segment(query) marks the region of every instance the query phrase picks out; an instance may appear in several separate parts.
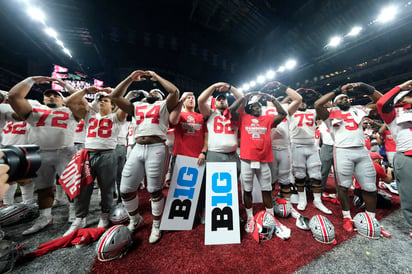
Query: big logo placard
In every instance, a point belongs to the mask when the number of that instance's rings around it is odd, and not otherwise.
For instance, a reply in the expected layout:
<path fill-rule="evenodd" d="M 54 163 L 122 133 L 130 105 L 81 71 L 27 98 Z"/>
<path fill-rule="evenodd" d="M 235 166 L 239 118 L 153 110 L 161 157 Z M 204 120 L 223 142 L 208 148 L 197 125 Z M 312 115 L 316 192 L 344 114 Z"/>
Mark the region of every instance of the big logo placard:
<path fill-rule="evenodd" d="M 192 230 L 194 218 L 195 215 L 205 166 L 204 165 L 200 166 L 197 165 L 197 158 L 178 155 L 176 159 L 171 182 L 161 222 L 160 229 L 163 230 Z"/>
<path fill-rule="evenodd" d="M 205 236 L 205 245 L 220 244 L 229 244 L 240 243 L 240 235 L 239 212 L 236 163 L 232 162 L 225 163 L 218 162 L 214 163 L 206 163 L 206 201 Z"/>

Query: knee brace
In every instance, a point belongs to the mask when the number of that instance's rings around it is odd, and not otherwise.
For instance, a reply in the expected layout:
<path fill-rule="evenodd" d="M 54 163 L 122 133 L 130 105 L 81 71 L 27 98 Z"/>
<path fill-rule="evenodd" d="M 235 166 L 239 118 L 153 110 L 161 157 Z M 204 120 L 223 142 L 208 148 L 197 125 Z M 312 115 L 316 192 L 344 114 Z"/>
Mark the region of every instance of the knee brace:
<path fill-rule="evenodd" d="M 306 181 L 306 179 L 304 178 L 296 178 L 295 176 L 295 183 L 296 187 L 305 187 Z"/>
<path fill-rule="evenodd" d="M 314 179 L 310 179 L 310 184 L 312 189 L 320 189 L 321 187 L 321 180 Z"/>
<path fill-rule="evenodd" d="M 285 195 L 290 195 L 291 193 L 291 189 L 290 184 L 284 185 L 280 184 L 280 193 L 282 197 Z"/>

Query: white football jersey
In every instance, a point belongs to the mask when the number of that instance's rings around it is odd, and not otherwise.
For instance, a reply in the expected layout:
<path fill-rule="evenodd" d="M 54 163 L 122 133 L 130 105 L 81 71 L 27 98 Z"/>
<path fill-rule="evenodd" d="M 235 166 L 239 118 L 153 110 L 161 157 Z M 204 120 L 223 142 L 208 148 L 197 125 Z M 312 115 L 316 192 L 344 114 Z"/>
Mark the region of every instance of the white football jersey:
<path fill-rule="evenodd" d="M 81 120 L 77 125 L 75 131 L 74 139 L 74 143 L 79 144 L 84 144 L 86 139 L 86 129 L 84 121 L 85 120 Z"/>
<path fill-rule="evenodd" d="M 41 150 L 52 150 L 72 146 L 74 145 L 74 133 L 78 122 L 77 122 L 70 109 L 66 107 L 53 108 L 43 105 L 34 106 L 26 121 L 30 126 L 29 143 L 39 145 Z"/>
<path fill-rule="evenodd" d="M 335 107 L 330 110 L 330 114 L 329 119 L 324 121 L 330 131 L 332 138 L 334 139 L 335 147 L 339 148 L 356 147 L 361 147 L 365 146 L 365 135 L 362 126 L 362 121 L 364 117 L 368 115 L 369 109 L 362 106 L 351 106 L 348 111 L 341 111 L 339 108 Z"/>
<path fill-rule="evenodd" d="M 136 143 L 134 135 L 135 127 L 137 127 L 133 124 L 135 123 L 129 123 L 128 130 L 127 142 L 127 146 L 132 146 Z"/>
<path fill-rule="evenodd" d="M 321 139 L 323 144 L 334 146 L 334 142 L 329 129 L 323 121 L 319 127 L 319 130 L 321 135 Z"/>
<path fill-rule="evenodd" d="M 271 131 L 272 148 L 285 148 L 289 147 L 290 142 L 289 133 L 289 121 L 290 117 L 288 114 L 287 117 L 279 124 L 278 124 L 276 128 L 272 128 Z M 275 107 L 270 106 L 262 107 L 262 111 L 263 115 L 272 115 L 274 116 L 278 114 L 278 113 Z M 288 113 L 288 104 L 282 104 L 282 106 L 287 113 Z"/>
<path fill-rule="evenodd" d="M 130 122 L 125 122 L 121 124 L 120 127 L 119 133 L 117 139 L 117 144 L 125 146 L 127 145 L 128 131 Z"/>
<path fill-rule="evenodd" d="M 227 153 L 233 152 L 237 150 L 238 144 L 238 127 L 229 119 L 224 116 L 219 112 L 211 109 L 211 114 L 207 120 L 208 138 L 208 150 L 216 152 Z"/>
<path fill-rule="evenodd" d="M 308 109 L 304 111 L 299 111 L 290 116 L 289 124 L 290 130 L 290 138 L 293 143 L 302 144 L 314 144 L 315 140 L 316 118 L 316 110 L 312 109 Z"/>
<path fill-rule="evenodd" d="M 158 101 L 153 104 L 138 101 L 138 102 L 133 103 L 134 108 L 133 123 L 136 127 L 135 126 L 134 137 L 137 138 L 143 136 L 157 136 L 165 140 L 166 140 L 166 136 L 169 122 L 168 123 L 169 113 L 166 103 L 166 99 L 162 101 Z"/>
<path fill-rule="evenodd" d="M 406 122 L 397 124 L 395 118 L 388 126 L 389 129 L 392 134 L 392 136 L 396 143 L 396 150 L 399 152 L 405 152 L 411 150 L 412 150 L 412 122 Z"/>
<path fill-rule="evenodd" d="M 2 142 L 1 142 L 3 146 L 14 145 L 23 145 L 28 144 L 28 137 L 29 125 L 24 121 L 7 121 L 5 126 L 3 127 L 2 134 Z"/>
<path fill-rule="evenodd" d="M 120 126 L 125 122 L 120 122 L 117 117 L 116 113 L 111 113 L 105 116 L 101 116 L 100 113 L 96 113 L 90 109 L 86 114 L 85 121 L 85 125 L 87 133 L 86 136 L 85 149 L 115 149 L 117 142 L 118 134 L 119 136 Z"/>

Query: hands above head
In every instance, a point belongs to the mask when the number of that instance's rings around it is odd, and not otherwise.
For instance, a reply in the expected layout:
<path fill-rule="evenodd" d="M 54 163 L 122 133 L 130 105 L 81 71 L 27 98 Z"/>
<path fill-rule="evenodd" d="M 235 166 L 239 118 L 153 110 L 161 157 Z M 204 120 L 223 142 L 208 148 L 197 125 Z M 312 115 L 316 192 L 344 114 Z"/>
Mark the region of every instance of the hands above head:
<path fill-rule="evenodd" d="M 31 76 L 33 77 L 29 77 L 36 83 L 34 84 L 47 84 L 51 82 L 57 82 L 59 84 L 60 81 L 62 81 L 61 79 L 57 79 L 52 77 L 44 76 Z"/>
<path fill-rule="evenodd" d="M 193 92 L 184 92 L 181 97 L 180 100 L 180 101 L 184 101 L 185 100 L 190 96 L 194 96 Z"/>
<path fill-rule="evenodd" d="M 231 85 L 227 83 L 221 82 L 219 82 L 214 84 L 214 89 L 218 91 L 219 92 L 223 92 L 230 91 Z"/>
<path fill-rule="evenodd" d="M 137 82 L 147 80 L 142 76 L 150 76 L 150 74 L 148 74 L 148 72 L 141 70 L 137 70 L 133 72 L 129 75 L 129 79 L 130 79 Z"/>
<path fill-rule="evenodd" d="M 140 96 L 140 94 L 143 94 L 144 97 L 146 97 L 150 94 L 149 93 L 143 90 L 132 90 L 130 91 L 129 91 L 125 97 L 125 99 L 129 100 L 130 101 L 132 99 Z"/>
<path fill-rule="evenodd" d="M 90 87 L 83 89 L 87 91 L 87 93 L 97 94 L 98 93 L 104 91 L 100 88 L 95 86 L 90 86 Z"/>
<path fill-rule="evenodd" d="M 398 86 L 402 89 L 400 90 L 411 90 L 412 88 L 412 80 L 409 80 L 405 82 Z"/>

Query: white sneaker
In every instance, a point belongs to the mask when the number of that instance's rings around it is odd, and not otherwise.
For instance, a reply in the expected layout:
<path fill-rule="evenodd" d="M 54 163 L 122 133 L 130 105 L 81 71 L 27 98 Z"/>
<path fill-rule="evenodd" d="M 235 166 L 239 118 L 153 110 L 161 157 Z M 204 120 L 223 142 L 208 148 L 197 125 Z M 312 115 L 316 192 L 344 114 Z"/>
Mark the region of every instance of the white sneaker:
<path fill-rule="evenodd" d="M 28 229 L 24 231 L 23 231 L 22 235 L 27 235 L 35 233 L 39 231 L 52 224 L 53 224 L 53 218 L 50 214 L 50 216 L 40 215 L 39 217 L 35 219 L 33 226 Z"/>
<path fill-rule="evenodd" d="M 245 231 L 248 233 L 252 233 L 254 229 L 255 223 L 254 219 L 253 217 L 249 217 L 246 224 L 245 225 Z"/>
<path fill-rule="evenodd" d="M 313 203 L 315 207 L 321 211 L 326 214 L 332 214 L 332 211 L 328 209 L 328 208 L 323 205 L 322 201 L 314 201 Z"/>
<path fill-rule="evenodd" d="M 137 229 L 143 225 L 143 217 L 139 214 L 138 214 L 134 216 L 136 219 L 137 220 L 132 220 L 133 218 L 133 216 L 129 217 L 130 221 L 128 228 L 131 232 L 132 233 L 136 231 Z"/>
<path fill-rule="evenodd" d="M 63 234 L 63 237 L 68 235 L 73 232 L 79 229 L 87 227 L 86 226 L 86 218 L 76 218 L 76 219 L 72 224 L 70 228 Z"/>
<path fill-rule="evenodd" d="M 152 227 L 151 233 L 149 239 L 149 243 L 153 244 L 154 243 L 155 243 L 160 240 L 160 239 L 162 235 L 160 230 L 159 227 L 155 227 L 153 224 Z"/>
<path fill-rule="evenodd" d="M 109 222 L 109 213 L 103 213 L 100 215 L 100 219 L 97 227 L 108 228 L 110 223 Z"/>

